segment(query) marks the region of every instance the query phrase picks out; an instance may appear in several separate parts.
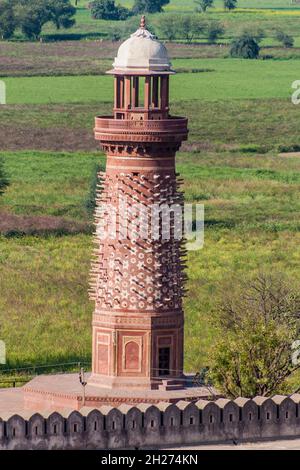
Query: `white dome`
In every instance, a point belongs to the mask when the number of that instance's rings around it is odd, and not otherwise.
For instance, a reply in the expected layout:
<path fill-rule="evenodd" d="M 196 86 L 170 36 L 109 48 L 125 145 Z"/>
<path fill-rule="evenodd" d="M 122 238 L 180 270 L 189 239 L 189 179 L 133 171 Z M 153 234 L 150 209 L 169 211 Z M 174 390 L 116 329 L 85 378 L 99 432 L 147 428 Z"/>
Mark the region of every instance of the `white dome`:
<path fill-rule="evenodd" d="M 142 71 L 147 72 L 171 72 L 171 65 L 166 47 L 160 42 L 147 30 L 143 27 L 140 27 L 136 32 L 119 47 L 118 53 L 113 65 L 115 71 L 126 72 L 138 72 Z"/>

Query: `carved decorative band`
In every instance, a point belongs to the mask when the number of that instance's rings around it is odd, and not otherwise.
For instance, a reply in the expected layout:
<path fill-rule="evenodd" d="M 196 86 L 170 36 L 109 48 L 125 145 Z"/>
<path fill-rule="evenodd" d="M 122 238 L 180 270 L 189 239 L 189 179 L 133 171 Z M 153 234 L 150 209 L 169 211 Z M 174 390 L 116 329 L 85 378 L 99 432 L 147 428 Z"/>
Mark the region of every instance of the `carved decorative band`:
<path fill-rule="evenodd" d="M 109 143 L 116 142 L 133 142 L 141 143 L 145 142 L 154 143 L 168 143 L 181 142 L 187 139 L 187 135 L 178 133 L 174 134 L 154 134 L 156 133 L 150 134 L 132 134 L 124 133 L 124 135 L 120 133 L 117 134 L 105 133 L 95 130 L 95 139 L 100 141 Z"/>
<path fill-rule="evenodd" d="M 139 143 L 125 142 L 116 141 L 118 142 L 102 142 L 101 145 L 102 149 L 108 154 L 115 156 L 126 156 L 130 158 L 134 157 L 155 158 L 175 158 L 176 152 L 180 149 L 181 142 L 153 143 L 149 144 L 141 142 Z"/>
<path fill-rule="evenodd" d="M 149 166 L 144 166 L 143 164 L 142 168 L 139 164 L 139 166 L 130 166 L 130 170 L 133 171 L 141 171 L 139 170 L 148 171 L 152 171 L 156 169 L 161 169 L 166 171 L 170 171 L 174 170 L 174 166 L 159 166 L 155 165 Z M 128 165 L 121 165 L 123 166 L 117 165 L 112 165 L 110 164 L 106 166 L 107 171 L 108 170 L 127 170 L 128 172 Z"/>
<path fill-rule="evenodd" d="M 188 118 L 179 117 L 171 117 L 168 119 L 153 119 L 147 120 L 115 119 L 111 116 L 99 116 L 95 118 L 95 128 L 100 129 L 104 131 L 119 132 L 133 132 L 137 133 L 142 132 L 146 133 L 151 132 L 171 132 L 181 131 L 187 133 Z"/>
<path fill-rule="evenodd" d="M 113 317 L 118 317 L 122 316 L 127 317 L 134 315 L 137 318 L 141 318 L 144 320 L 149 318 L 166 317 L 171 317 L 175 318 L 183 315 L 183 311 L 180 309 L 175 310 L 159 311 L 144 311 L 131 309 L 129 310 L 117 309 L 115 310 L 111 309 L 107 309 L 101 308 L 96 310 L 93 315 L 105 315 Z"/>
<path fill-rule="evenodd" d="M 127 329 L 129 325 L 132 328 L 146 329 L 165 328 L 175 328 L 177 329 L 183 327 L 184 323 L 183 316 L 175 317 L 164 317 L 152 318 L 144 319 L 140 318 L 124 317 L 126 316 L 119 317 L 104 315 L 94 314 L 93 319 L 93 327 L 99 327 L 104 326 L 108 328 L 120 327 L 124 326 Z"/>

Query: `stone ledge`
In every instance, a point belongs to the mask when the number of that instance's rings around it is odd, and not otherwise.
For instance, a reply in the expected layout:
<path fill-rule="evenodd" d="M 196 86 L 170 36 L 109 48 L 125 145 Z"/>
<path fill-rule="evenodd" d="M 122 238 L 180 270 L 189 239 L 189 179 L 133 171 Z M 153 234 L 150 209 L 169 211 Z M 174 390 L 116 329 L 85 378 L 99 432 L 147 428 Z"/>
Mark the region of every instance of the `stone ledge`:
<path fill-rule="evenodd" d="M 117 389 L 106 388 L 90 382 L 90 374 L 86 375 L 88 384 L 85 390 L 85 404 L 83 399 L 83 389 L 78 380 L 78 374 L 60 374 L 58 375 L 41 375 L 36 377 L 23 387 L 24 405 L 26 408 L 33 409 L 40 412 L 44 409 L 52 409 L 57 410 L 64 408 L 81 409 L 84 404 L 97 408 L 104 404 L 117 406 L 125 403 L 131 405 L 139 403 L 156 404 L 160 402 L 175 403 L 181 400 L 192 401 L 212 398 L 211 392 L 206 387 L 183 387 L 177 390 L 161 390 L 139 389 L 135 388 L 128 390 L 121 387 Z"/>

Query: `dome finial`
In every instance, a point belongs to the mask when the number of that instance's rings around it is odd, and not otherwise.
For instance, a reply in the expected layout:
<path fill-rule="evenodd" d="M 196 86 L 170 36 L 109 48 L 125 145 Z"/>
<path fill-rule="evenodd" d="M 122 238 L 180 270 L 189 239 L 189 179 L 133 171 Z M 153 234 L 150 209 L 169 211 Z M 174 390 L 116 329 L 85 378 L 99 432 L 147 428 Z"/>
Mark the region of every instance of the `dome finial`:
<path fill-rule="evenodd" d="M 146 25 L 146 18 L 144 14 L 141 18 L 140 27 L 141 29 L 145 29 Z"/>

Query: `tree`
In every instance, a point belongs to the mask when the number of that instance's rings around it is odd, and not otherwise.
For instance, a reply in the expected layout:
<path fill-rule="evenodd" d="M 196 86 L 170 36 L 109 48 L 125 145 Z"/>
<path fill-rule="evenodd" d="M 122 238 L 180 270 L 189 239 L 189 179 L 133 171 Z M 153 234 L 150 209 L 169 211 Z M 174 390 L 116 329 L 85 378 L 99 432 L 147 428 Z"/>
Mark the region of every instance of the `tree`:
<path fill-rule="evenodd" d="M 276 33 L 276 36 L 275 36 L 278 41 L 282 43 L 282 44 L 285 48 L 289 48 L 293 47 L 294 43 L 294 41 L 293 37 L 287 34 L 280 30 L 279 29 Z"/>
<path fill-rule="evenodd" d="M 165 14 L 159 18 L 158 23 L 158 27 L 162 37 L 167 39 L 170 41 L 174 40 L 177 36 L 178 32 L 179 17 L 177 14 L 173 14 L 169 15 Z"/>
<path fill-rule="evenodd" d="M 57 29 L 64 28 L 68 28 L 72 27 L 75 23 L 75 19 L 73 18 L 76 13 L 76 8 L 72 5 L 71 5 L 69 0 L 48 0 L 48 3 L 50 11 L 50 16 L 49 20 L 53 22 Z"/>
<path fill-rule="evenodd" d="M 13 4 L 8 0 L 4 0 L 0 2 L 0 35 L 2 39 L 8 39 L 12 37 L 14 33 L 16 26 L 16 21 L 13 9 Z"/>
<path fill-rule="evenodd" d="M 95 0 L 90 4 L 92 19 L 117 20 L 123 20 L 127 19 L 130 15 L 130 10 L 120 5 L 116 5 L 114 0 Z"/>
<path fill-rule="evenodd" d="M 51 22 L 55 25 L 57 29 L 64 28 L 68 28 L 74 25 L 75 21 L 73 17 L 77 10 L 71 5 L 70 0 L 30 0 L 30 2 L 26 0 L 15 0 L 15 5 L 14 10 L 16 17 L 18 26 L 20 27 L 24 35 L 29 39 L 39 39 L 43 27 L 47 22 Z"/>
<path fill-rule="evenodd" d="M 179 37 L 186 39 L 187 42 L 190 43 L 205 31 L 205 24 L 203 21 L 199 20 L 198 16 L 190 15 L 182 15 L 178 17 L 177 25 L 178 33 Z"/>
<path fill-rule="evenodd" d="M 210 44 L 214 44 L 220 36 L 224 34 L 225 30 L 222 24 L 217 21 L 212 21 L 207 24 L 207 29 L 208 41 Z"/>
<path fill-rule="evenodd" d="M 204 12 L 206 12 L 207 9 L 213 6 L 214 0 L 195 0 L 195 1 L 197 5 L 197 11 Z"/>
<path fill-rule="evenodd" d="M 224 0 L 224 8 L 227 10 L 232 10 L 236 8 L 237 6 L 237 0 Z"/>
<path fill-rule="evenodd" d="M 162 12 L 163 10 L 163 6 L 167 5 L 170 1 L 171 0 L 135 0 L 133 7 L 133 12 L 134 14 L 147 13 L 153 13 Z"/>
<path fill-rule="evenodd" d="M 5 172 L 4 167 L 4 163 L 2 159 L 0 159 L 0 195 L 2 195 L 9 184 L 9 181 Z"/>
<path fill-rule="evenodd" d="M 244 36 L 252 37 L 255 41 L 259 44 L 265 36 L 265 31 L 260 28 L 255 27 L 251 27 L 249 28 L 244 28 L 242 31 L 241 30 L 239 35 Z"/>
<path fill-rule="evenodd" d="M 260 48 L 255 38 L 247 33 L 243 33 L 242 35 L 234 39 L 231 44 L 230 53 L 231 57 L 243 58 L 248 59 L 257 59 L 259 56 Z"/>
<path fill-rule="evenodd" d="M 300 293 L 291 287 L 291 282 L 287 279 L 280 275 L 272 275 L 260 274 L 253 279 L 246 281 L 234 280 L 234 283 L 225 284 L 224 289 L 220 293 L 220 299 L 213 316 L 217 334 L 217 339 L 211 353 L 211 366 L 210 375 L 215 385 L 229 396 L 234 397 L 240 396 L 253 397 L 257 395 L 265 396 L 279 392 L 284 388 L 286 380 L 300 367 L 300 360 L 292 361 L 292 344 L 299 339 L 300 325 Z"/>
<path fill-rule="evenodd" d="M 24 35 L 29 39 L 35 40 L 39 38 L 42 30 L 43 25 L 50 20 L 50 10 L 47 3 L 42 0 L 34 0 L 29 3 L 22 1 L 17 5 L 17 17 L 18 23 Z"/>
<path fill-rule="evenodd" d="M 110 34 L 110 37 L 114 37 L 113 36 L 116 32 L 121 39 L 126 39 L 137 30 L 137 21 L 136 17 L 132 17 L 127 20 L 128 21 L 120 22 L 120 26 L 118 28 L 114 27 L 114 31 Z M 154 25 L 149 22 L 149 20 L 147 20 L 147 28 L 155 37 L 157 30 L 156 24 Z"/>

